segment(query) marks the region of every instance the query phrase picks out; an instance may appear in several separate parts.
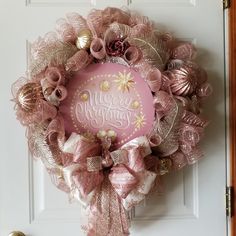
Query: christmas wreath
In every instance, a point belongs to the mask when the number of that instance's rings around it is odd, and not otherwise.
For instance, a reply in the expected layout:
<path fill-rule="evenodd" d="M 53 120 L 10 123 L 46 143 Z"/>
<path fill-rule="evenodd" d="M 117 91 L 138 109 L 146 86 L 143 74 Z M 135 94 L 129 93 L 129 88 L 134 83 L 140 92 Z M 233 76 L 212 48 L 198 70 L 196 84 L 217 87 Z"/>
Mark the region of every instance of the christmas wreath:
<path fill-rule="evenodd" d="M 192 44 L 175 39 L 171 34 L 159 31 L 149 19 L 136 13 L 113 8 L 107 8 L 103 10 L 91 10 L 86 19 L 76 13 L 68 14 L 66 18 L 58 20 L 55 32 L 51 32 L 31 44 L 30 65 L 26 77 L 18 79 L 12 86 L 17 119 L 27 128 L 28 145 L 33 157 L 42 160 L 54 184 L 60 189 L 68 193 L 71 199 L 76 199 L 82 203 L 87 212 L 88 223 L 82 226 L 88 235 L 110 235 L 114 236 L 129 235 L 129 211 L 149 194 L 159 188 L 160 176 L 174 170 L 179 170 L 187 164 L 193 164 L 203 156 L 198 146 L 207 122 L 200 115 L 202 102 L 211 92 L 211 87 L 207 81 L 206 72 L 193 61 L 197 51 Z"/>

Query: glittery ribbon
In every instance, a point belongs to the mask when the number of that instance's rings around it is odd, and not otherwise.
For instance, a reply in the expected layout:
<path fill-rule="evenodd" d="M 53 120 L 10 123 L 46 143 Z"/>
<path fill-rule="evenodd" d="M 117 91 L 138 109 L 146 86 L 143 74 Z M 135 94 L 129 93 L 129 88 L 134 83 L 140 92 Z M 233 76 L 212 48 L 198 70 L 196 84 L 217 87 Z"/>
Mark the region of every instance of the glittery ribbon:
<path fill-rule="evenodd" d="M 127 210 L 129 210 L 136 204 L 144 199 L 146 194 L 150 191 L 156 177 L 156 173 L 146 170 L 143 158 L 151 153 L 151 150 L 147 138 L 143 136 L 130 141 L 119 149 L 108 153 L 114 165 L 110 170 L 103 166 L 104 156 L 101 155 L 101 150 L 95 146 L 99 147 L 98 143 L 84 138 L 80 135 L 73 134 L 64 144 L 64 151 L 73 153 L 75 157 L 76 163 L 64 168 L 63 167 L 64 178 L 71 190 L 71 195 L 85 205 L 89 205 L 91 209 L 90 222 L 93 225 L 89 227 L 89 235 L 128 235 L 128 227 Z M 90 234 L 94 229 L 96 234 Z M 104 224 L 97 224 L 100 220 Z M 102 234 L 102 232 L 107 232 L 106 234 Z"/>
<path fill-rule="evenodd" d="M 66 70 L 66 71 L 70 71 L 75 72 L 84 68 L 90 63 L 91 63 L 92 59 L 87 52 L 87 51 L 82 49 L 82 50 L 79 51 L 75 53 L 72 57 L 68 59 L 65 66 Z"/>
<path fill-rule="evenodd" d="M 90 49 L 91 53 L 95 58 L 100 60 L 104 58 L 106 55 L 105 43 L 104 42 L 101 38 L 95 38 L 91 43 Z"/>
<path fill-rule="evenodd" d="M 65 85 L 65 78 L 62 71 L 59 68 L 55 67 L 48 67 L 46 71 L 44 77 L 45 75 L 44 79 L 41 80 L 41 83 L 43 94 L 46 100 L 50 102 L 52 104 L 56 106 L 58 106 L 60 102 L 61 101 L 65 99 L 67 95 L 67 90 L 64 85 Z"/>
<path fill-rule="evenodd" d="M 89 223 L 87 231 L 89 236 L 101 236 L 105 235 L 110 236 L 124 236 L 129 235 L 129 220 L 128 215 L 122 205 L 119 197 L 114 189 L 111 184 L 108 178 L 107 173 L 105 173 L 105 177 L 103 182 L 97 189 L 91 202 L 90 206 Z"/>

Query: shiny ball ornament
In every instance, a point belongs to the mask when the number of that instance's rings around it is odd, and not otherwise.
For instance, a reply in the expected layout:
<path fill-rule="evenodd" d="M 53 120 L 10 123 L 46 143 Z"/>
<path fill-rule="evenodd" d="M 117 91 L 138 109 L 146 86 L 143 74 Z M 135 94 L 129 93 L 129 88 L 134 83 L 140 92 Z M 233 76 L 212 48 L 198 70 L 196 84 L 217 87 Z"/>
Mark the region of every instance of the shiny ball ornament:
<path fill-rule="evenodd" d="M 110 139 L 111 137 L 112 142 L 113 141 L 116 139 L 117 135 L 117 133 L 113 130 L 109 130 L 107 131 L 107 135 Z"/>
<path fill-rule="evenodd" d="M 84 29 L 80 31 L 77 38 L 76 43 L 76 47 L 79 49 L 88 49 L 90 47 L 92 40 L 92 35 L 91 31 L 87 29 Z"/>
<path fill-rule="evenodd" d="M 180 96 L 186 96 L 190 95 L 196 90 L 197 84 L 197 78 L 196 71 L 192 68 L 186 65 L 184 65 L 180 67 L 180 68 L 172 70 L 171 73 L 171 90 L 173 94 Z"/>
<path fill-rule="evenodd" d="M 100 130 L 97 134 L 97 137 L 100 139 L 104 138 L 107 134 L 108 133 L 104 130 Z"/>
<path fill-rule="evenodd" d="M 36 83 L 32 82 L 33 83 L 28 83 L 24 85 L 20 88 L 18 93 L 17 96 L 17 103 L 20 107 L 20 108 L 26 112 L 31 112 L 35 109 L 37 102 L 41 95 L 41 90 L 40 86 Z"/>
<path fill-rule="evenodd" d="M 25 234 L 19 231 L 15 231 L 11 232 L 8 236 L 25 236 Z"/>

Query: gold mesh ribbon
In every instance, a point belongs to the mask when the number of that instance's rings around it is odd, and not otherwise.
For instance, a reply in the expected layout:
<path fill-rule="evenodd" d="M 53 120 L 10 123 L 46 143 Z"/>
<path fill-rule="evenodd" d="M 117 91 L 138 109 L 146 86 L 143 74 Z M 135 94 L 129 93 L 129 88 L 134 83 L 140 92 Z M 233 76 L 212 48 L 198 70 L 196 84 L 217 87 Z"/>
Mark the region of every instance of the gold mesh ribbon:
<path fill-rule="evenodd" d="M 98 187 L 91 204 L 91 213 L 89 221 L 90 225 L 89 229 L 88 236 L 115 236 L 113 235 L 120 236 L 125 236 L 129 235 L 129 219 L 128 214 L 122 205 L 119 197 L 112 186 L 108 178 L 108 174 L 106 174 L 103 182 L 100 187 Z"/>

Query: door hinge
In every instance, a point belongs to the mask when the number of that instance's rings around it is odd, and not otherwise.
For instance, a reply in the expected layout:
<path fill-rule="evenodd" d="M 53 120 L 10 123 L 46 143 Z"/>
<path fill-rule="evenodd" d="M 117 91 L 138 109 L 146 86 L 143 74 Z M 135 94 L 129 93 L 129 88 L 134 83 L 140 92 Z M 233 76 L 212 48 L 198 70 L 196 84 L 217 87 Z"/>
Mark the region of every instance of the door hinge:
<path fill-rule="evenodd" d="M 229 186 L 227 187 L 226 188 L 226 213 L 227 217 L 232 217 L 233 215 L 234 210 L 233 207 L 234 207 L 233 205 L 234 195 L 234 191 L 233 187 Z"/>
<path fill-rule="evenodd" d="M 230 0 L 223 0 L 223 9 L 228 9 L 230 6 Z"/>

